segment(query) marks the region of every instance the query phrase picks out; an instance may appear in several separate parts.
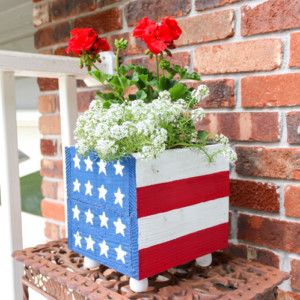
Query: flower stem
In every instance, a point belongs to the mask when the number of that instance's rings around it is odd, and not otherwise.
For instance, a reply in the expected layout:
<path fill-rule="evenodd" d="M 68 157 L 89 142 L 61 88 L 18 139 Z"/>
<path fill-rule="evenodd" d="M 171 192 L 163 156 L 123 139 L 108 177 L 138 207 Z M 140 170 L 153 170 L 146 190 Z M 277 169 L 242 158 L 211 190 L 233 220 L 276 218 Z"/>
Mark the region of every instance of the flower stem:
<path fill-rule="evenodd" d="M 119 74 L 119 56 L 120 50 L 121 49 L 117 48 L 116 53 L 116 64 L 115 65 L 116 73 Z"/>
<path fill-rule="evenodd" d="M 101 70 L 94 64 L 96 63 L 92 63 L 92 66 L 97 70 Z"/>
<path fill-rule="evenodd" d="M 155 55 L 156 61 L 156 67 L 157 79 L 159 80 L 160 79 L 159 70 L 159 59 L 158 55 Z"/>

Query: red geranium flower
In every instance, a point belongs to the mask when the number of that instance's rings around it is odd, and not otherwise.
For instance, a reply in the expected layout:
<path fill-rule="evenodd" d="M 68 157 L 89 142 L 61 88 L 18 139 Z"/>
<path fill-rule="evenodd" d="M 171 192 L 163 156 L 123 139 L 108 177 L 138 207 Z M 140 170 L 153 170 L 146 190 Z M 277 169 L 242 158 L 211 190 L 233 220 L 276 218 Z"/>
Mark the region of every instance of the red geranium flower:
<path fill-rule="evenodd" d="M 134 37 L 139 38 L 145 42 L 148 48 L 152 53 L 157 55 L 168 48 L 175 48 L 174 40 L 178 39 L 182 32 L 175 19 L 171 18 L 166 18 L 162 19 L 162 21 L 160 25 L 155 22 L 148 19 L 148 17 L 144 17 L 146 18 L 141 19 L 136 27 L 133 32 Z"/>
<path fill-rule="evenodd" d="M 72 37 L 69 41 L 68 46 L 65 51 L 69 54 L 72 53 L 76 55 L 82 55 L 84 51 L 85 52 L 92 54 L 98 54 L 101 50 L 103 51 L 107 51 L 109 50 L 109 46 L 106 40 L 99 37 L 97 33 L 94 29 L 90 28 L 76 28 L 71 31 L 71 35 Z"/>
<path fill-rule="evenodd" d="M 168 41 L 173 42 L 173 41 L 178 39 L 180 36 L 182 32 L 181 28 L 179 27 L 177 22 L 174 18 L 168 17 L 162 19 L 160 28 L 161 36 L 166 41 Z"/>

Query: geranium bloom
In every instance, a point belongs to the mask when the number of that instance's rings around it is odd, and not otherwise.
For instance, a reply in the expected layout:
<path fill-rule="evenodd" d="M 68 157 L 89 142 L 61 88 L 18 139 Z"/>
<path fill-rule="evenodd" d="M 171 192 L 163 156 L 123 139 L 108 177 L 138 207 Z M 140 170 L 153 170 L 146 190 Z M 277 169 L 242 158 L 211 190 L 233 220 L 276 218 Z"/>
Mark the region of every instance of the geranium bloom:
<path fill-rule="evenodd" d="M 169 17 L 167 18 L 163 18 L 161 24 L 158 24 L 147 17 L 141 19 L 136 27 L 133 32 L 134 37 L 139 38 L 145 42 L 149 50 L 154 54 L 158 54 L 168 48 L 174 48 L 174 40 L 177 40 L 180 36 L 182 32 L 175 19 Z"/>
<path fill-rule="evenodd" d="M 91 28 L 76 28 L 71 31 L 71 35 L 72 37 L 69 41 L 68 46 L 65 51 L 69 54 L 72 53 L 76 55 L 82 55 L 84 51 L 85 52 L 92 54 L 97 54 L 101 51 L 107 51 L 109 50 L 109 46 L 108 42 L 104 39 L 100 38 L 95 30 Z"/>

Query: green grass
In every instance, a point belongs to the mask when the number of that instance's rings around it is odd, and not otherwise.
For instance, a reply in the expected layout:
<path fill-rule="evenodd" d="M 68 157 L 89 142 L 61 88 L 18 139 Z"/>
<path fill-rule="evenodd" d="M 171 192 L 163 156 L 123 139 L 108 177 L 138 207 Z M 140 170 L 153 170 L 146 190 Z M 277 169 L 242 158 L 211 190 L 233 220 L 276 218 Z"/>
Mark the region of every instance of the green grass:
<path fill-rule="evenodd" d="M 41 186 L 42 178 L 40 175 L 39 171 L 27 175 L 20 178 L 21 189 L 22 209 L 23 212 L 27 212 L 36 215 L 41 216 L 40 203 L 42 199 Z M 1 203 L 1 198 L 0 200 L 0 205 Z"/>
<path fill-rule="evenodd" d="M 41 186 L 42 178 L 38 170 L 37 172 L 21 177 L 20 181 L 21 183 L 21 189 L 22 207 L 22 211 L 41 216 L 40 203 L 42 199 Z"/>

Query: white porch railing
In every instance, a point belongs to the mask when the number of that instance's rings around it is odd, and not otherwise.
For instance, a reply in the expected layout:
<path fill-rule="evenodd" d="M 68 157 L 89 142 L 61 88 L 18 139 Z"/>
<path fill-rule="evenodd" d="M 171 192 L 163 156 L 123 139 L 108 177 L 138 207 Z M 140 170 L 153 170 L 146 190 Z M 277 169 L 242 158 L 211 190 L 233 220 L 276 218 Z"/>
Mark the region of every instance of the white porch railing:
<path fill-rule="evenodd" d="M 22 299 L 22 289 L 21 284 L 22 270 L 22 266 L 12 259 L 11 254 L 14 250 L 22 248 L 22 238 L 21 207 L 19 177 L 16 116 L 15 81 L 15 76 L 59 78 L 59 91 L 61 122 L 61 129 L 62 143 L 63 147 L 73 144 L 73 133 L 77 116 L 76 79 L 83 79 L 87 76 L 86 71 L 79 68 L 79 63 L 78 59 L 67 57 L 3 51 L 0 51 L 0 166 L 1 203 L 3 212 L 3 217 L 1 220 L 0 234 L 2 238 L 7 244 L 0 245 L 0 281 L 5 284 L 1 289 L 4 293 L 6 299 L 13 299 L 17 300 Z M 103 61 L 100 67 L 108 73 L 113 73 L 114 57 L 112 53 L 105 53 L 102 55 Z M 1 274 L 1 264 L 10 262 L 9 273 Z"/>

